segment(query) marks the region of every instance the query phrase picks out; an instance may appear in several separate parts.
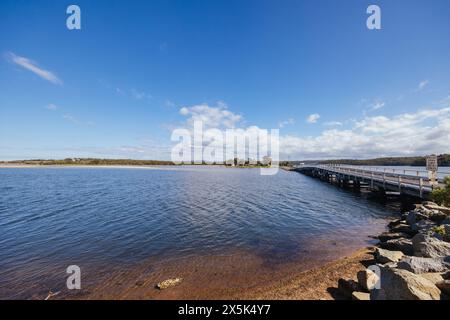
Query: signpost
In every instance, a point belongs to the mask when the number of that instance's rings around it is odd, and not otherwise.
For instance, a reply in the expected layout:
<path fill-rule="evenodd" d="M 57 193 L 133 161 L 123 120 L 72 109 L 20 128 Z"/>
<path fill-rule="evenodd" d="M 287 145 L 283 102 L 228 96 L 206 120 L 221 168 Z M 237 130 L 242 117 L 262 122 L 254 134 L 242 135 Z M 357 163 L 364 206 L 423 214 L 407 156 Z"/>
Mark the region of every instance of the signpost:
<path fill-rule="evenodd" d="M 438 182 L 437 177 L 438 164 L 436 155 L 431 155 L 426 157 L 426 166 L 428 173 L 428 177 L 432 186 L 437 186 Z"/>

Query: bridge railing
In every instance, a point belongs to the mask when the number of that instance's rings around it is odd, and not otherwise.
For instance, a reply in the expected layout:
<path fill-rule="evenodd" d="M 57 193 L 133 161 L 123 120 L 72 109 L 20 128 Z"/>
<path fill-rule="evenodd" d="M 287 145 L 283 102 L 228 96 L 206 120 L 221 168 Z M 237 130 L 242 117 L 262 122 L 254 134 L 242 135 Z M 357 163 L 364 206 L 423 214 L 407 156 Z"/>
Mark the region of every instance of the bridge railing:
<path fill-rule="evenodd" d="M 325 165 L 317 165 L 320 166 L 324 166 L 328 168 L 342 168 L 349 169 L 356 172 L 369 172 L 384 173 L 389 176 L 396 176 L 400 175 L 405 177 L 414 178 L 412 177 L 422 178 L 428 181 L 428 171 L 424 170 L 409 169 L 403 168 L 392 168 L 372 167 L 370 166 L 366 167 L 347 165 L 342 165 L 329 164 Z M 446 176 L 450 176 L 450 172 L 445 170 L 437 170 L 437 177 L 441 183 Z"/>

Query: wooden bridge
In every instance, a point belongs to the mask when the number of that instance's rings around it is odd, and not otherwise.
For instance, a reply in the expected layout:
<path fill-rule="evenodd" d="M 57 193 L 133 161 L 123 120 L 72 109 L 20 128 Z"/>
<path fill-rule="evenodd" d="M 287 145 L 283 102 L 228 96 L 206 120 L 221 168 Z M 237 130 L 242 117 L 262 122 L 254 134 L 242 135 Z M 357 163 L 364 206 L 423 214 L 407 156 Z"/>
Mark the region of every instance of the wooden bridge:
<path fill-rule="evenodd" d="M 356 188 L 366 188 L 386 194 L 387 193 L 410 196 L 424 199 L 428 199 L 430 192 L 435 188 L 442 185 L 442 179 L 438 179 L 434 184 L 426 177 L 427 171 L 403 169 L 373 168 L 366 168 L 333 164 L 331 165 L 302 165 L 296 167 L 292 170 L 342 186 L 352 186 Z M 446 174 L 438 172 L 438 176 Z"/>

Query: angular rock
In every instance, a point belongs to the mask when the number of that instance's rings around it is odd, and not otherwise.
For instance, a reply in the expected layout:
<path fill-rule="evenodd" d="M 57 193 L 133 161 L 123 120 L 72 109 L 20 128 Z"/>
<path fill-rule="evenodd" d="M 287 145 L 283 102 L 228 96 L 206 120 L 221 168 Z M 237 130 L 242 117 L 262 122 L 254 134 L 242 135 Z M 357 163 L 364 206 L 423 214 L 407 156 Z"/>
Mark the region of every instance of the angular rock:
<path fill-rule="evenodd" d="M 414 210 L 414 211 L 419 212 L 423 214 L 428 215 L 433 211 L 431 210 L 426 208 L 425 206 L 421 205 L 415 205 L 417 207 Z"/>
<path fill-rule="evenodd" d="M 369 293 L 354 291 L 352 294 L 352 300 L 370 300 L 370 295 Z"/>
<path fill-rule="evenodd" d="M 385 242 L 389 240 L 403 238 L 407 238 L 408 236 L 407 234 L 403 233 L 402 233 L 384 232 L 378 236 L 378 238 L 381 242 Z"/>
<path fill-rule="evenodd" d="M 419 233 L 412 238 L 412 243 L 414 251 L 414 255 L 421 257 L 436 258 L 448 256 L 450 255 L 450 243 L 446 242 L 424 234 Z"/>
<path fill-rule="evenodd" d="M 433 272 L 442 272 L 446 270 L 446 266 L 441 258 L 434 258 L 416 257 L 406 257 L 397 263 L 397 268 L 402 269 L 418 274 Z"/>
<path fill-rule="evenodd" d="M 446 219 L 447 218 L 447 214 L 437 210 L 435 210 L 429 217 L 429 219 L 435 222 L 440 223 Z"/>
<path fill-rule="evenodd" d="M 413 230 L 411 226 L 407 224 L 402 224 L 404 223 L 400 224 L 391 228 L 391 232 L 396 233 L 405 233 L 409 235 L 414 235 L 416 232 L 417 231 Z"/>
<path fill-rule="evenodd" d="M 373 290 L 371 292 L 370 300 L 439 300 L 441 292 L 436 285 L 435 285 L 430 281 L 420 276 L 405 270 L 385 268 L 381 268 L 381 289 Z"/>
<path fill-rule="evenodd" d="M 441 273 L 422 273 L 424 274 L 420 274 L 420 276 L 430 281 L 435 284 L 444 280 L 444 279 Z"/>
<path fill-rule="evenodd" d="M 392 251 L 380 248 L 376 248 L 375 255 L 376 260 L 381 263 L 385 263 L 396 262 L 400 261 L 403 257 L 404 256 L 403 252 L 399 251 Z"/>
<path fill-rule="evenodd" d="M 400 238 L 398 239 L 389 240 L 385 242 L 380 244 L 380 246 L 384 249 L 390 250 L 393 251 L 400 251 L 404 253 L 406 255 L 413 255 L 414 250 L 413 249 L 412 241 L 409 239 Z"/>
<path fill-rule="evenodd" d="M 182 282 L 182 278 L 174 278 L 172 279 L 168 279 L 161 282 L 156 285 L 157 288 L 161 290 L 178 285 L 179 284 Z"/>
<path fill-rule="evenodd" d="M 411 226 L 412 225 L 417 222 L 428 218 L 427 216 L 419 212 L 415 211 L 410 211 L 405 219 L 407 224 Z"/>
<path fill-rule="evenodd" d="M 428 204 L 424 205 L 424 207 L 429 210 L 433 210 L 440 211 L 443 213 L 448 214 L 450 214 L 450 208 L 444 207 L 445 206 L 440 206 L 436 204 Z"/>
<path fill-rule="evenodd" d="M 420 221 L 411 225 L 411 230 L 414 232 L 424 233 L 428 233 L 432 232 L 432 230 L 436 225 L 435 223 L 429 220 L 420 220 Z"/>
<path fill-rule="evenodd" d="M 358 283 L 361 288 L 368 292 L 373 289 L 378 282 L 379 281 L 379 277 L 372 271 L 368 269 L 360 271 L 357 274 Z"/>
<path fill-rule="evenodd" d="M 438 204 L 434 202 L 430 201 L 425 201 L 420 205 L 425 206 L 438 206 Z"/>
<path fill-rule="evenodd" d="M 338 281 L 338 288 L 339 290 L 345 297 L 350 298 L 352 297 L 352 293 L 359 290 L 359 286 L 357 282 L 353 280 L 346 280 L 342 278 L 341 277 Z"/>
<path fill-rule="evenodd" d="M 394 220 L 390 222 L 389 221 L 388 227 L 391 228 L 396 226 L 404 222 L 405 221 L 403 221 L 400 219 L 396 220 Z"/>
<path fill-rule="evenodd" d="M 441 291 L 447 295 L 450 295 L 450 280 L 445 280 L 438 282 L 436 285 Z"/>
<path fill-rule="evenodd" d="M 450 224 L 446 224 L 442 226 L 444 226 L 445 233 L 446 235 L 450 235 Z"/>
<path fill-rule="evenodd" d="M 396 268 L 397 266 L 397 262 L 391 262 L 383 264 L 379 265 L 382 267 L 391 268 Z"/>

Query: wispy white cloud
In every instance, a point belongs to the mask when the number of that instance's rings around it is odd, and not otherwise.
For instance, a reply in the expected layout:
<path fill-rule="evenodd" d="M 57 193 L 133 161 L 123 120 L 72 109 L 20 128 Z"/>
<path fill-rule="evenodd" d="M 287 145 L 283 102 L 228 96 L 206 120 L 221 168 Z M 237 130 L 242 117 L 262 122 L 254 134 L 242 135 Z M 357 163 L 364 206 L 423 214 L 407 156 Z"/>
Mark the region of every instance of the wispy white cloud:
<path fill-rule="evenodd" d="M 381 101 L 377 101 L 373 103 L 371 107 L 371 110 L 377 110 L 383 108 L 386 104 L 385 102 Z"/>
<path fill-rule="evenodd" d="M 424 80 L 420 82 L 418 86 L 417 91 L 423 91 L 421 90 L 425 89 L 426 85 L 427 87 L 429 83 L 429 80 Z"/>
<path fill-rule="evenodd" d="M 343 124 L 342 122 L 336 121 L 328 121 L 330 122 L 325 122 L 324 125 L 326 126 L 333 127 L 338 126 L 342 126 Z"/>
<path fill-rule="evenodd" d="M 287 125 L 291 125 L 295 123 L 295 120 L 293 118 L 289 118 L 289 119 L 279 122 L 279 128 L 282 128 L 286 126 Z"/>
<path fill-rule="evenodd" d="M 145 98 L 151 99 L 152 97 L 152 95 L 142 91 L 139 91 L 135 89 L 131 89 L 130 92 L 133 98 L 137 100 L 141 100 Z"/>
<path fill-rule="evenodd" d="M 90 121 L 81 121 L 72 115 L 70 114 L 65 114 L 61 117 L 66 120 L 76 125 L 87 126 L 93 126 L 94 124 L 94 122 Z"/>
<path fill-rule="evenodd" d="M 55 111 L 59 109 L 59 107 L 57 105 L 53 104 L 49 104 L 43 107 L 48 110 Z"/>
<path fill-rule="evenodd" d="M 308 116 L 306 121 L 309 123 L 316 123 L 320 117 L 320 115 L 316 113 L 314 114 L 312 114 Z"/>
<path fill-rule="evenodd" d="M 172 101 L 167 99 L 164 101 L 164 105 L 167 107 L 175 107 L 175 103 Z"/>
<path fill-rule="evenodd" d="M 7 52 L 5 56 L 7 60 L 32 72 L 42 78 L 54 84 L 58 85 L 62 85 L 63 83 L 53 72 L 44 69 L 38 66 L 37 63 L 27 58 L 19 56 L 11 52 Z"/>

